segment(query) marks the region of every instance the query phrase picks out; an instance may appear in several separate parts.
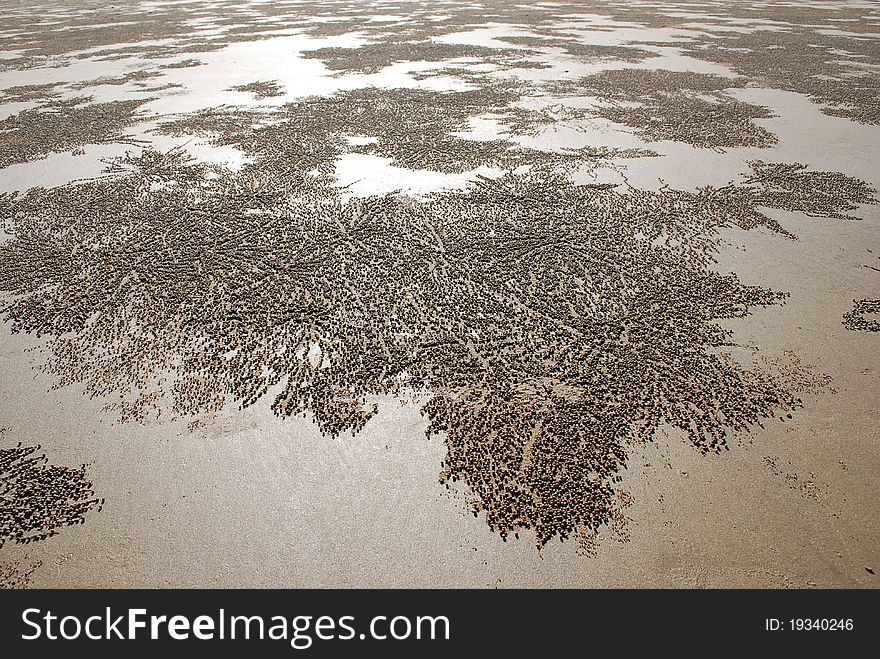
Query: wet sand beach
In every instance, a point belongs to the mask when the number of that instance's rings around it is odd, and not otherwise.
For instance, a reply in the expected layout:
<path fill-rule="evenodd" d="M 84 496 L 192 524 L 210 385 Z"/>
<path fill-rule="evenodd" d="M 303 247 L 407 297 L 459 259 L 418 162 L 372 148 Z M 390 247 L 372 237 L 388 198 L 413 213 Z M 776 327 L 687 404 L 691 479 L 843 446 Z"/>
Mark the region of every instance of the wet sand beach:
<path fill-rule="evenodd" d="M 578 3 L 134 2 L 41 4 L 0 4 L 0 587 L 877 587 L 880 559 L 878 423 L 880 299 L 880 93 L 880 9 L 872 2 Z"/>

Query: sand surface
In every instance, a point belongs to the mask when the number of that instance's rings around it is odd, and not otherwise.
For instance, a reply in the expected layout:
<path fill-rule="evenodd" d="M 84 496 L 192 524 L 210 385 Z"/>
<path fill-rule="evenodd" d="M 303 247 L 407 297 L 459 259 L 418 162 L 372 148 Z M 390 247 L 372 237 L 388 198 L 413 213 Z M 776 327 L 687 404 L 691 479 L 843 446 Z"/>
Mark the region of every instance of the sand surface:
<path fill-rule="evenodd" d="M 878 418 L 880 299 L 880 95 L 880 9 L 872 2 L 747 3 L 420 3 L 123 2 L 0 3 L 0 450 L 0 585 L 18 587 L 877 587 L 880 555 Z"/>

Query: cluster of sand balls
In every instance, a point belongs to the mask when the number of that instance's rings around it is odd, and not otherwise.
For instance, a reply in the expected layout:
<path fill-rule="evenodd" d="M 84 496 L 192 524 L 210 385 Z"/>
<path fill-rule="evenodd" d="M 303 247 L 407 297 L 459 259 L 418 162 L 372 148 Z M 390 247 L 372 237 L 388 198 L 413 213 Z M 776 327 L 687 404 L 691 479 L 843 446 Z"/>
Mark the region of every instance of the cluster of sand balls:
<path fill-rule="evenodd" d="M 880 331 L 880 321 L 873 319 L 866 318 L 864 314 L 876 314 L 880 313 L 880 300 L 874 299 L 864 299 L 860 300 L 854 300 L 853 309 L 843 316 L 843 324 L 848 329 L 856 331 L 865 331 L 876 332 Z"/>
<path fill-rule="evenodd" d="M 30 585 L 32 574 L 40 568 L 43 563 L 39 560 L 32 562 L 28 562 L 20 560 L 13 560 L 0 563 L 0 589 L 22 589 L 26 588 Z"/>
<path fill-rule="evenodd" d="M 767 147 L 778 142 L 773 134 L 754 123 L 753 119 L 764 119 L 774 116 L 767 108 L 739 101 L 725 92 L 728 88 L 744 86 L 744 80 L 713 75 L 657 69 L 612 69 L 571 82 L 567 81 L 553 85 L 557 92 L 579 96 L 595 96 L 606 103 L 591 110 L 592 114 L 632 127 L 638 135 L 647 141 L 671 140 L 705 148 Z"/>
<path fill-rule="evenodd" d="M 731 341 L 713 319 L 744 315 L 753 306 L 779 303 L 782 296 L 709 268 L 717 229 L 733 224 L 748 225 L 761 215 L 755 205 L 787 200 L 767 171 L 811 179 L 798 189 L 800 210 L 836 215 L 853 203 L 837 176 L 756 163 L 744 183 L 694 192 L 622 190 L 606 185 L 573 185 L 563 173 L 538 167 L 464 190 L 418 199 L 391 194 L 342 202 L 330 178 L 281 169 L 270 142 L 249 145 L 260 156 L 236 173 L 188 161 L 178 152 L 120 159 L 111 177 L 0 199 L 12 239 L 0 245 L 0 277 L 7 292 L 3 312 L 16 329 L 54 336 L 49 367 L 63 383 L 83 382 L 92 394 L 117 398 L 120 411 L 142 419 L 146 408 L 170 405 L 180 415 L 257 402 L 272 386 L 282 386 L 271 406 L 280 416 L 307 414 L 329 435 L 358 431 L 377 411 L 369 396 L 416 389 L 433 395 L 424 408 L 431 433 L 444 432 L 448 450 L 441 478 L 467 485 L 491 527 L 503 535 L 534 528 L 539 545 L 613 523 L 621 507 L 614 488 L 631 442 L 649 438 L 661 424 L 674 424 L 702 451 L 723 449 L 728 433 L 799 404 L 796 396 L 768 374 L 743 368 L 714 349 Z M 249 139 L 277 139 L 277 134 L 254 131 Z"/>
<path fill-rule="evenodd" d="M 257 100 L 282 96 L 284 92 L 280 84 L 274 81 L 257 81 L 231 87 L 232 90 L 236 91 L 253 93 Z"/>
<path fill-rule="evenodd" d="M 4 103 L 26 103 L 36 101 L 45 101 L 57 99 L 58 91 L 55 85 L 51 84 L 40 84 L 38 85 L 22 85 L 10 87 L 0 91 L 0 100 Z"/>
<path fill-rule="evenodd" d="M 60 386 L 79 383 L 126 421 L 144 421 L 167 409 L 184 416 L 260 401 L 272 387 L 281 390 L 270 404 L 279 416 L 308 415 L 327 436 L 358 432 L 378 411 L 370 397 L 415 390 L 427 392 L 428 433 L 443 435 L 447 448 L 440 481 L 467 487 L 476 513 L 503 537 L 531 528 L 540 547 L 553 538 L 588 538 L 619 521 L 627 498 L 617 487 L 631 446 L 671 423 L 701 451 L 723 450 L 729 434 L 801 405 L 793 378 L 743 364 L 721 351 L 733 340 L 715 321 L 783 301 L 784 296 L 711 268 L 719 230 L 732 225 L 786 232 L 761 209 L 766 207 L 836 218 L 876 198 L 867 183 L 835 172 L 815 172 L 797 163 L 752 162 L 740 181 L 690 192 L 664 188 L 653 192 L 608 184 L 574 185 L 565 174 L 617 153 L 580 150 L 551 153 L 518 147 L 514 137 L 558 120 L 517 105 L 524 95 L 590 96 L 603 102 L 582 112 L 626 124 L 647 140 L 674 140 L 705 148 L 770 147 L 776 138 L 753 121 L 772 116 L 766 108 L 739 101 L 726 90 L 755 83 L 806 93 L 825 104 L 821 111 L 871 123 L 877 121 L 876 41 L 848 39 L 849 54 L 839 51 L 840 37 L 815 32 L 822 9 L 786 7 L 792 29 L 694 34 L 680 46 L 693 56 L 730 65 L 742 78 L 628 67 L 542 86 L 507 75 L 486 77 L 459 57 L 503 69 L 546 66 L 550 50 L 590 62 L 611 58 L 634 64 L 655 56 L 646 48 L 584 44 L 554 26 L 571 19 L 572 8 L 489 2 L 494 22 L 529 26 L 532 35 L 507 36 L 499 48 L 442 43 L 436 37 L 486 23 L 488 8 L 449 4 L 444 21 L 410 20 L 393 27 L 369 22 L 359 6 L 306 4 L 264 3 L 253 11 L 316 37 L 361 31 L 372 40 L 361 48 L 326 48 L 304 53 L 343 73 L 373 73 L 402 60 L 442 63 L 411 77 L 454 74 L 470 86 L 463 92 L 367 88 L 300 100 L 268 112 L 219 107 L 165 123 L 165 133 L 207 135 L 248 155 L 249 163 L 233 172 L 189 161 L 178 151 L 118 159 L 100 180 L 0 196 L 0 218 L 12 237 L 0 244 L 0 311 L 16 330 L 48 335 L 51 357 L 46 365 Z M 92 104 L 86 99 L 59 101 L 52 85 L 7 89 L 3 101 L 45 101 L 0 122 L 0 167 L 93 143 L 119 140 L 143 100 Z M 29 542 L 81 521 L 96 502 L 84 471 L 51 466 L 22 446 L 0 453 L 3 488 L 0 541 Z M 222 40 L 182 35 L 199 8 L 163 8 L 124 27 L 88 29 L 90 54 L 104 59 L 165 57 L 216 49 L 235 40 L 252 40 L 263 26 L 240 17 L 233 2 Z M 342 202 L 332 176 L 339 155 L 353 152 L 388 157 L 396 166 L 458 174 L 487 164 L 509 172 L 498 180 L 481 179 L 466 191 L 411 198 L 390 194 Z M 12 44 L 28 54 L 0 66 L 35 66 L 38 58 L 85 48 L 80 30 L 66 30 L 48 39 L 16 14 Z M 480 141 L 461 138 L 471 118 L 488 115 L 506 123 L 510 139 Z M 843 320 L 850 329 L 876 330 L 876 300 L 861 300 Z M 191 59 L 72 87 L 147 81 L 162 67 L 199 65 Z M 231 88 L 265 100 L 283 93 L 278 82 L 263 80 Z M 639 20 L 665 27 L 679 20 L 662 10 L 638 6 Z M 117 45 L 127 31 L 164 42 L 157 46 Z M 596 2 L 611 14 L 631 18 L 625 4 Z M 373 139 L 351 146 L 351 137 Z"/>
<path fill-rule="evenodd" d="M 363 88 L 324 97 L 310 97 L 287 104 L 276 112 L 269 113 L 221 108 L 200 112 L 164 124 L 163 131 L 169 134 L 210 136 L 217 145 L 238 147 L 249 156 L 259 158 L 264 170 L 270 166 L 283 171 L 305 172 L 315 169 L 331 174 L 335 160 L 344 152 L 354 152 L 388 157 L 398 167 L 458 173 L 484 166 L 496 166 L 508 169 L 524 166 L 541 166 L 551 162 L 576 164 L 585 158 L 584 148 L 550 154 L 524 148 L 507 139 L 485 140 L 466 139 L 452 133 L 468 130 L 468 118 L 493 113 L 502 121 L 515 120 L 516 125 L 547 120 L 541 113 L 512 107 L 521 95 L 522 89 L 502 84 L 492 84 L 471 91 L 448 93 L 424 90 Z M 350 146 L 345 137 L 371 137 L 374 142 L 357 146 Z"/>
<path fill-rule="evenodd" d="M 319 59 L 331 70 L 343 72 L 375 73 L 384 68 L 400 62 L 444 62 L 451 59 L 470 58 L 511 66 L 522 66 L 521 61 L 527 51 L 461 44 L 453 44 L 434 41 L 382 40 L 359 47 L 349 48 L 335 47 L 304 51 L 303 56 L 308 58 Z"/>
<path fill-rule="evenodd" d="M 368 11 L 358 2 L 321 3 L 313 1 L 243 5 L 235 0 L 219 0 L 210 5 L 172 4 L 140 12 L 133 0 L 124 0 L 102 9 L 81 0 L 81 14 L 75 1 L 56 11 L 35 12 L 17 7 L 5 12 L 6 47 L 12 56 L 0 62 L 0 70 L 43 66 L 52 57 L 118 59 L 136 56 L 153 59 L 217 50 L 233 42 L 273 38 L 267 24 L 280 31 L 293 29 L 314 39 L 353 33 L 369 41 L 362 48 L 319 48 L 304 55 L 320 59 L 333 70 L 372 72 L 399 61 L 438 61 L 455 57 L 472 57 L 506 66 L 523 66 L 504 44 L 521 46 L 520 54 L 541 66 L 548 49 L 590 63 L 607 58 L 635 62 L 657 55 L 650 50 L 673 44 L 689 55 L 732 68 L 747 83 L 806 94 L 822 104 L 822 111 L 871 124 L 880 121 L 877 78 L 876 13 L 869 3 L 791 5 L 734 3 L 710 6 L 693 0 L 683 0 L 675 13 L 665 3 L 628 5 L 614 0 L 602 0 L 537 7 L 502 0 L 488 0 L 478 5 L 464 2 L 445 2 L 440 20 L 435 5 L 409 6 L 404 19 L 394 14 L 396 6 L 371 6 Z M 589 43 L 595 39 L 578 34 L 578 27 L 601 32 L 614 30 L 615 23 L 624 28 L 653 27 L 665 29 L 670 35 L 660 43 L 638 43 L 614 46 Z M 495 49 L 446 41 L 441 38 L 485 26 L 488 20 L 497 27 L 509 26 L 511 33 L 498 35 Z M 686 104 L 679 97 L 664 104 L 673 117 L 680 117 L 689 106 L 704 124 L 712 109 L 693 98 Z M 720 121 L 747 122 L 756 110 L 752 106 L 721 101 Z M 607 16 L 608 23 L 597 25 L 583 14 Z M 204 21 L 214 26 L 213 30 L 194 30 L 192 26 Z M 637 112 L 629 116 L 632 121 L 650 120 Z M 115 18 L 124 13 L 130 20 L 121 23 Z M 706 29 L 696 29 L 693 22 L 706 23 Z M 751 139 L 765 139 L 765 135 L 754 133 Z M 731 31 L 731 20 L 740 27 Z"/>
<path fill-rule="evenodd" d="M 89 103 L 87 98 L 61 101 L 53 101 L 35 109 L 25 110 L 0 121 L 0 168 L 45 157 L 51 153 L 75 149 L 84 145 L 114 142 L 121 139 L 125 128 L 134 123 L 134 116 L 137 110 L 145 101 L 141 100 L 116 101 L 103 103 Z"/>
<path fill-rule="evenodd" d="M 35 455 L 40 446 L 25 447 L 19 443 L 16 447 L 0 449 L 0 548 L 7 542 L 26 544 L 56 535 L 61 527 L 84 523 L 85 515 L 101 503 L 96 499 L 84 465 L 79 468 L 49 465 L 46 455 Z"/>
<path fill-rule="evenodd" d="M 803 213 L 807 215 L 840 219 L 851 219 L 846 213 L 857 209 L 859 204 L 876 204 L 875 190 L 868 184 L 860 179 L 835 172 L 814 172 L 801 163 L 765 163 L 761 161 L 751 161 L 752 172 L 744 181 L 750 203 L 757 205 Z"/>
<path fill-rule="evenodd" d="M 737 34 L 714 35 L 711 39 L 684 46 L 689 55 L 726 65 L 745 79 L 765 87 L 789 90 L 807 95 L 821 105 L 820 110 L 826 114 L 844 117 L 857 122 L 869 124 L 880 124 L 880 79 L 873 70 L 879 63 L 876 35 L 866 34 L 864 38 L 854 38 L 845 34 L 836 35 L 831 31 L 817 32 L 813 25 L 794 26 L 781 33 L 771 29 L 763 29 Z M 855 24 L 847 22 L 847 31 Z"/>

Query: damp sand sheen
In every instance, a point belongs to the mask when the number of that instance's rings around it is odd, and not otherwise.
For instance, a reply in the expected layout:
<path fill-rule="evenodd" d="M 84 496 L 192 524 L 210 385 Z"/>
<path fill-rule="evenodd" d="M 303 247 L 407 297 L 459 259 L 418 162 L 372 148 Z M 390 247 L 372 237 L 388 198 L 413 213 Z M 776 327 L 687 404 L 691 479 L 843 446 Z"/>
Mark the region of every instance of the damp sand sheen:
<path fill-rule="evenodd" d="M 33 587 L 876 587 L 880 553 L 878 425 L 880 297 L 880 60 L 880 9 L 870 2 L 735 3 L 323 3 L 192 2 L 22 4 L 0 1 L 0 359 L 0 587 Z"/>

